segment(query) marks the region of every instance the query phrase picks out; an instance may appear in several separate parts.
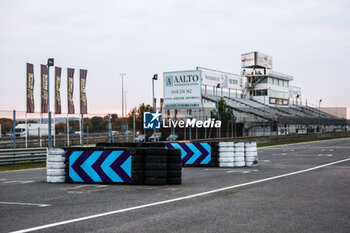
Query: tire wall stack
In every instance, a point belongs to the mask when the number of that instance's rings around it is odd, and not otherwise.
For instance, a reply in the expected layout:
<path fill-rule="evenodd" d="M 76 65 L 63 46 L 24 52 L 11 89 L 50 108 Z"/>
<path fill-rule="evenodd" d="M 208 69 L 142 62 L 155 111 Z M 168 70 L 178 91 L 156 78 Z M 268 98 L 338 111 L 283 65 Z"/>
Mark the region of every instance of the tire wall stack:
<path fill-rule="evenodd" d="M 245 162 L 246 166 L 250 167 L 253 166 L 257 166 L 258 164 L 258 158 L 257 143 L 255 142 L 248 142 L 246 143 L 245 144 Z"/>
<path fill-rule="evenodd" d="M 66 175 L 67 165 L 66 152 L 64 149 L 58 148 L 50 148 L 52 149 L 47 149 L 47 159 L 46 163 L 47 171 L 47 182 L 50 183 L 62 183 L 66 181 Z"/>
<path fill-rule="evenodd" d="M 148 147 L 137 147 L 135 144 L 127 145 L 132 147 L 119 147 L 120 144 L 108 145 L 110 146 L 102 145 L 98 147 L 68 147 L 63 149 L 59 148 L 51 149 L 48 153 L 48 176 L 49 177 L 48 182 L 61 182 L 84 183 L 105 183 L 137 185 L 156 185 L 177 184 L 181 184 L 182 180 L 181 150 L 175 149 L 168 150 L 164 147 L 151 147 L 152 144 L 147 144 Z M 131 168 L 130 173 L 125 170 L 126 173 L 130 174 L 130 177 L 128 181 L 114 181 L 110 176 L 111 180 L 107 181 L 100 176 L 102 180 L 98 181 L 87 180 L 86 177 L 81 176 L 82 180 L 74 179 L 80 170 L 84 170 L 88 176 L 96 178 L 96 173 L 94 177 L 91 174 L 101 170 L 97 166 L 100 157 L 95 157 L 91 162 L 85 157 L 83 162 L 79 162 L 79 159 L 72 154 L 76 151 L 75 155 L 82 153 L 82 155 L 87 152 L 93 156 L 95 152 L 102 154 L 104 153 L 119 152 L 117 153 L 127 152 L 131 158 Z M 51 167 L 53 159 L 55 162 L 55 166 L 59 166 L 63 168 L 60 172 L 61 177 L 50 177 L 57 174 L 52 174 L 53 167 Z M 106 166 L 103 166 L 104 162 L 100 162 L 99 167 L 106 171 Z M 110 166 L 113 168 L 114 161 Z M 95 172 L 90 173 L 92 168 Z"/>
<path fill-rule="evenodd" d="M 213 148 L 212 153 L 217 153 L 215 152 L 217 149 L 218 157 L 218 163 L 219 167 L 242 167 L 246 166 L 249 167 L 258 165 L 258 155 L 257 146 L 256 142 L 219 142 Z"/>

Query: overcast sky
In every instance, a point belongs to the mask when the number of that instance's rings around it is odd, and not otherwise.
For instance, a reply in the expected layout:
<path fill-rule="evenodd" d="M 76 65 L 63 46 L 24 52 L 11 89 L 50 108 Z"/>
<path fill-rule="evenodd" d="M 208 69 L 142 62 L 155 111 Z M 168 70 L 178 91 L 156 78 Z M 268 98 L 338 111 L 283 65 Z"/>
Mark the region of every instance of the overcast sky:
<path fill-rule="evenodd" d="M 128 109 L 143 102 L 151 103 L 151 79 L 154 73 L 158 73 L 160 78 L 156 83 L 156 97 L 162 97 L 162 73 L 166 71 L 187 70 L 200 66 L 239 74 L 241 70 L 240 54 L 248 52 L 259 51 L 273 56 L 273 66 L 275 71 L 293 75 L 295 79 L 290 85 L 302 87 L 302 98 L 308 100 L 309 104 L 315 104 L 318 99 L 323 98 L 322 106 L 350 106 L 350 0 L 270 1 L 235 1 L 179 0 L 139 1 L 135 0 L 99 1 L 64 1 L 34 0 L 28 1 L 0 0 L 0 110 L 9 109 L 25 110 L 25 95 L 26 91 L 25 62 L 34 63 L 35 79 L 35 111 L 40 111 L 40 64 L 46 64 L 47 58 L 51 57 L 55 58 L 55 65 L 63 67 L 62 82 L 62 96 L 63 112 L 67 112 L 66 87 L 66 67 L 76 68 L 75 77 L 75 110 L 79 113 L 78 68 L 88 69 L 87 84 L 88 112 L 93 113 L 121 112 L 121 79 L 119 73 L 126 73 L 125 82 Z M 53 94 L 53 78 L 51 88 Z"/>

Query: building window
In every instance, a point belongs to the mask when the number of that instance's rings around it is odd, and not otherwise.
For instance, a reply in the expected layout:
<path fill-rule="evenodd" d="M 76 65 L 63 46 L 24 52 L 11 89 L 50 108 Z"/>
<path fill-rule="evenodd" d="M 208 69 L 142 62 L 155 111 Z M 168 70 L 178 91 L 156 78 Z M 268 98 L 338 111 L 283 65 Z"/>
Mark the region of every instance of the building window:
<path fill-rule="evenodd" d="M 269 77 L 268 79 L 268 83 L 271 84 L 273 84 L 273 78 Z"/>
<path fill-rule="evenodd" d="M 265 77 L 261 79 L 260 82 L 261 83 L 267 83 L 267 77 Z"/>

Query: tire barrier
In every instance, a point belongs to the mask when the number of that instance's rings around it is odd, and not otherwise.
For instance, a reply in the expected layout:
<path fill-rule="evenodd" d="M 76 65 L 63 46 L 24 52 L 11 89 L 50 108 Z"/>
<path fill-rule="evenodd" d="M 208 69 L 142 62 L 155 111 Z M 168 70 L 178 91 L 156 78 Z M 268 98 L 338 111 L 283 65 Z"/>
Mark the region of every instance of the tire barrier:
<path fill-rule="evenodd" d="M 168 184 L 174 185 L 182 183 L 182 174 L 181 151 L 177 149 L 166 149 L 164 145 L 157 147 L 151 147 L 150 143 L 148 147 L 77 147 L 57 148 L 51 149 L 47 151 L 47 182 L 54 183 L 62 182 L 85 183 L 105 183 L 122 184 L 145 185 L 164 185 Z"/>
<path fill-rule="evenodd" d="M 64 149 L 58 148 L 53 148 L 51 149 L 47 149 L 47 157 L 46 161 L 47 165 L 47 182 L 50 183 L 62 183 L 66 181 L 66 169 L 67 165 L 66 160 L 66 152 Z"/>
<path fill-rule="evenodd" d="M 218 167 L 231 167 L 258 166 L 258 157 L 257 146 L 256 142 L 219 142 L 216 146 L 212 146 L 212 153 L 218 153 Z M 215 149 L 217 152 L 214 151 L 214 147 Z"/>
<path fill-rule="evenodd" d="M 259 165 L 258 164 L 258 158 L 257 143 L 255 142 L 249 142 L 245 143 L 245 160 L 246 166 L 250 167 Z"/>
<path fill-rule="evenodd" d="M 211 147 L 210 143 L 166 143 L 165 146 L 168 149 L 177 149 L 181 150 L 181 156 L 182 164 L 185 165 L 209 165 L 211 161 Z"/>
<path fill-rule="evenodd" d="M 97 182 L 108 183 L 114 182 L 127 183 L 131 183 L 131 152 L 127 150 L 116 150 L 110 151 L 106 150 L 102 151 L 96 150 L 89 150 L 85 151 L 69 151 L 69 178 L 71 182 L 84 182 L 93 183 Z"/>

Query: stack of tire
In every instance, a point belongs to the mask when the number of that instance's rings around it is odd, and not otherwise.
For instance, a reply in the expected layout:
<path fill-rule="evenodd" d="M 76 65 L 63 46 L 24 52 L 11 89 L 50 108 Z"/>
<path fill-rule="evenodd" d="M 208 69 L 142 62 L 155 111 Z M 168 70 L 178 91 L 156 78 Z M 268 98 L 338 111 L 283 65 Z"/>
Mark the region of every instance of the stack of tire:
<path fill-rule="evenodd" d="M 52 149 L 47 149 L 47 158 L 46 162 L 47 174 L 47 182 L 52 183 L 61 183 L 66 181 L 66 152 L 64 149 L 58 148 L 50 148 Z"/>
<path fill-rule="evenodd" d="M 132 149 L 132 154 L 131 177 L 131 184 L 137 185 L 141 185 L 144 184 L 145 174 L 145 149 L 143 148 L 137 148 L 133 150 Z"/>
<path fill-rule="evenodd" d="M 167 149 L 167 184 L 174 185 L 178 185 L 182 183 L 182 169 L 181 154 L 181 150 L 177 149 Z"/>
<path fill-rule="evenodd" d="M 245 160 L 246 166 L 250 167 L 253 166 L 257 166 L 258 164 L 258 158 L 257 143 L 255 142 L 246 142 L 245 145 Z"/>
<path fill-rule="evenodd" d="M 208 165 L 205 166 L 207 167 L 218 167 L 219 165 L 219 143 L 217 142 L 212 142 L 210 143 L 211 151 L 211 159 Z"/>
<path fill-rule="evenodd" d="M 219 166 L 222 167 L 234 167 L 235 159 L 235 151 L 234 142 L 219 142 Z M 244 150 L 243 152 L 243 159 L 244 157 Z"/>
<path fill-rule="evenodd" d="M 245 149 L 244 142 L 237 142 L 235 143 L 234 144 L 234 167 L 244 167 L 245 165 Z"/>
<path fill-rule="evenodd" d="M 145 175 L 144 184 L 147 185 L 166 185 L 167 183 L 167 174 L 168 176 L 167 169 L 168 169 L 167 162 L 167 156 L 168 152 L 165 148 L 149 147 L 150 148 L 145 148 Z"/>

